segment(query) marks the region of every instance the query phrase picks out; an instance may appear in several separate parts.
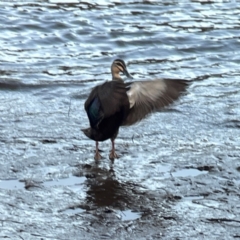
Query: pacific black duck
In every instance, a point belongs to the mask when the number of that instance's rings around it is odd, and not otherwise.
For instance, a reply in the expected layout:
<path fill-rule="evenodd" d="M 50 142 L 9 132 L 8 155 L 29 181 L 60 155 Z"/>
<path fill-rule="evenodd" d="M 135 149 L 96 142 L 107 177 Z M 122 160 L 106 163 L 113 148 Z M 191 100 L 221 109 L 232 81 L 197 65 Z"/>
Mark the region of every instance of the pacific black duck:
<path fill-rule="evenodd" d="M 180 95 L 185 92 L 189 82 L 185 80 L 160 79 L 145 81 L 138 81 L 125 83 L 120 76 L 120 72 L 128 77 L 132 78 L 127 69 L 124 61 L 120 59 L 115 59 L 111 65 L 112 81 L 108 81 L 92 89 L 91 93 L 85 103 L 85 107 L 90 123 L 90 128 L 82 129 L 85 135 L 96 142 L 96 151 L 94 159 L 98 161 L 101 157 L 98 147 L 98 142 L 108 140 L 106 139 L 111 139 L 112 147 L 109 157 L 112 160 L 118 157 L 115 151 L 114 141 L 117 136 L 120 126 L 129 126 L 139 121 L 144 118 L 149 114 L 158 110 L 172 103 L 179 98 Z"/>

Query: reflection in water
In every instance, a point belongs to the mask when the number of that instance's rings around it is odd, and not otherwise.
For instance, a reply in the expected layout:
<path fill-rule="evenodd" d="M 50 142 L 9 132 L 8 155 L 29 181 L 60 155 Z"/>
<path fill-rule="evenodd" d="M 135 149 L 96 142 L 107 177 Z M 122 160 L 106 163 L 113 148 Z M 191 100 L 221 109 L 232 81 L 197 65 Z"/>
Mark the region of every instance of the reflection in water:
<path fill-rule="evenodd" d="M 109 206 L 122 208 L 125 206 L 130 204 L 132 200 L 131 197 L 130 191 L 129 191 L 132 187 L 131 183 L 125 184 L 127 183 L 120 183 L 115 176 L 113 168 L 111 171 L 99 169 L 100 168 L 95 168 L 90 172 L 96 176 L 96 178 L 88 180 L 87 184 L 89 188 L 87 191 L 87 203 L 90 203 L 96 205 L 94 206 L 102 207 Z"/>
<path fill-rule="evenodd" d="M 89 202 L 94 202 L 95 205 L 100 206 L 118 206 L 123 204 L 121 203 L 129 203 L 129 201 L 126 190 L 124 189 L 124 185 L 120 184 L 116 179 L 112 179 L 111 177 L 107 177 L 109 178 L 99 180 L 94 182 L 90 187 L 90 188 L 87 192 L 88 195 L 87 200 Z"/>

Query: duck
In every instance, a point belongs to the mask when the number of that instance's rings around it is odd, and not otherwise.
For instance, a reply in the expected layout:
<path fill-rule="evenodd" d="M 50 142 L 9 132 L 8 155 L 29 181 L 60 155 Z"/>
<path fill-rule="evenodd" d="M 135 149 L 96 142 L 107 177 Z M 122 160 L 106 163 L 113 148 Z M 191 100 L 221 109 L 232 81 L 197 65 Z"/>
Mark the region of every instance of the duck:
<path fill-rule="evenodd" d="M 125 75 L 128 78 L 133 78 L 129 72 L 123 59 L 115 59 L 112 63 L 111 68 L 112 80 L 99 85 L 92 89 L 84 105 L 85 110 L 89 119 L 90 127 L 85 129 L 81 129 L 88 138 L 96 142 L 96 149 L 94 159 L 98 161 L 102 158 L 99 148 L 99 142 L 100 142 L 110 139 L 112 147 L 108 158 L 113 161 L 118 156 L 115 150 L 115 140 L 118 134 L 120 126 L 130 126 L 142 120 L 152 113 L 156 112 L 176 101 L 181 95 L 185 93 L 189 84 L 189 81 L 180 79 L 159 79 L 140 81 L 124 82 L 120 75 L 121 74 Z"/>

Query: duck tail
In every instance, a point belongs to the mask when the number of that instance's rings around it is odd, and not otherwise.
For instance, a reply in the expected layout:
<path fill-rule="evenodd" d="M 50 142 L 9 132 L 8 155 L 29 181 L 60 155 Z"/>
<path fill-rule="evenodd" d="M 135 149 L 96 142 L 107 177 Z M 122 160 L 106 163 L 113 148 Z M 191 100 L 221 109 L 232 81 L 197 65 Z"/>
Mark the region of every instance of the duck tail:
<path fill-rule="evenodd" d="M 92 139 L 92 128 L 88 128 L 84 129 L 81 129 L 81 130 L 88 138 Z"/>

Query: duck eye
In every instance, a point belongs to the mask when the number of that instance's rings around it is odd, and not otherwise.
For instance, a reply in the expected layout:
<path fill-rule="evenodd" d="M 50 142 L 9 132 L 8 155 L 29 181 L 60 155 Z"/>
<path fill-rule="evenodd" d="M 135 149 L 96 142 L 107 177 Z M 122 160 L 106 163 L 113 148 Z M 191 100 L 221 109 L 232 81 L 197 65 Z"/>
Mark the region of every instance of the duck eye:
<path fill-rule="evenodd" d="M 117 66 L 119 70 L 123 72 L 125 68 L 124 67 L 121 63 L 116 63 Z"/>

